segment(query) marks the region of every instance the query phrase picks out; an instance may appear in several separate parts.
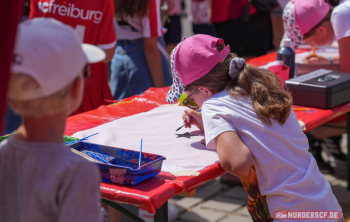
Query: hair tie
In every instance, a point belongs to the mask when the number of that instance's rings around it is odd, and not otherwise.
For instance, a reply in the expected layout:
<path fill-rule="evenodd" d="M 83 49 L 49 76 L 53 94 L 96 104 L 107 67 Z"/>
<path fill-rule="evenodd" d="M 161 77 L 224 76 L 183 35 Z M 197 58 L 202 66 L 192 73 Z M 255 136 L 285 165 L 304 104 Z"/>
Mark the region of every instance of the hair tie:
<path fill-rule="evenodd" d="M 228 73 L 231 78 L 232 79 L 236 79 L 244 66 L 246 65 L 246 61 L 242 58 L 241 58 L 235 57 L 237 58 L 233 58 L 230 62 L 229 71 L 229 73 Z"/>

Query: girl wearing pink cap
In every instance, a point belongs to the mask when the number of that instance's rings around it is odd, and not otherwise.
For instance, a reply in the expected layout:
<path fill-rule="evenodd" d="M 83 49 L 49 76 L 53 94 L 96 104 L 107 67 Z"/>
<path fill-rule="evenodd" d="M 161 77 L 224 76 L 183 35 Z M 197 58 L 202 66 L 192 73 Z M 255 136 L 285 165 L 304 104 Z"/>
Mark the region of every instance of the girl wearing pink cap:
<path fill-rule="evenodd" d="M 170 103 L 177 102 L 183 91 L 188 95 L 183 104 L 199 104 L 193 109 L 186 110 L 183 116 L 185 127 L 196 126 L 205 133 L 205 140 L 207 148 L 216 149 L 222 167 L 229 173 L 239 176 L 245 189 L 248 193 L 248 209 L 253 221 L 294 221 L 286 219 L 279 220 L 278 211 L 337 211 L 340 216 L 336 219 L 323 219 L 317 221 L 341 221 L 341 209 L 331 189 L 330 185 L 320 173 L 315 160 L 308 151 L 308 141 L 299 124 L 291 107 L 292 101 L 290 94 L 282 89 L 280 81 L 274 74 L 265 69 L 255 68 L 245 63 L 245 60 L 230 53 L 230 47 L 224 45 L 224 40 L 205 35 L 196 35 L 185 39 L 174 49 L 171 55 L 171 68 L 173 76 L 173 84 L 169 91 L 166 99 Z M 200 106 L 203 112 L 196 111 Z"/>
<path fill-rule="evenodd" d="M 336 39 L 339 45 L 339 56 L 326 58 L 322 56 L 309 54 L 304 60 L 305 64 L 296 66 L 296 74 L 302 74 L 307 73 L 321 68 L 338 71 L 346 72 L 350 73 L 350 0 L 335 1 L 340 4 L 333 8 L 327 0 L 292 0 L 286 6 L 283 13 L 283 18 L 285 30 L 285 37 L 292 39 L 292 48 L 297 49 L 301 42 L 307 43 L 316 46 L 329 45 Z M 324 162 L 321 153 L 322 149 L 321 144 L 325 145 L 324 147 L 328 149 L 334 158 L 341 161 L 346 161 L 346 155 L 340 150 L 340 140 L 343 133 L 346 133 L 346 130 L 338 128 L 332 128 L 321 126 L 309 131 L 307 135 L 309 139 L 310 149 L 316 159 L 321 171 L 327 173 L 331 172 L 333 169 L 329 163 Z M 346 127 L 346 116 L 344 115 L 326 124 L 340 127 Z M 324 142 L 325 138 L 331 139 Z"/>
<path fill-rule="evenodd" d="M 332 7 L 328 0 L 291 0 L 286 6 L 283 13 L 283 18 L 285 30 L 285 37 L 290 38 L 294 49 L 297 49 L 301 42 L 315 46 L 331 45 L 334 40 L 338 40 L 340 57 L 331 57 L 327 58 L 317 55 L 316 56 L 310 55 L 304 59 L 304 63 L 308 64 L 321 65 L 319 66 L 300 66 L 298 70 L 299 74 L 309 72 L 321 68 L 325 68 L 350 73 L 350 63 L 348 62 L 350 59 L 350 0 L 342 0 L 337 7 Z"/>

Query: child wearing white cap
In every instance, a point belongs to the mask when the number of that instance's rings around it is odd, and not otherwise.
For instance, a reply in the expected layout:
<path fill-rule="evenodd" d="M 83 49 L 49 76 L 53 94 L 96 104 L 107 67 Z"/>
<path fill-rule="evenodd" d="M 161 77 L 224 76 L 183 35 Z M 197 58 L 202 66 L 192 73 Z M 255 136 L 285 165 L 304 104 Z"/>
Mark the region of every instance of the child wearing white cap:
<path fill-rule="evenodd" d="M 88 74 L 88 70 L 84 68 L 88 62 L 93 63 L 101 61 L 105 58 L 105 53 L 100 49 L 91 45 L 82 45 L 71 27 L 52 19 L 34 19 L 19 25 L 7 98 L 12 109 L 23 117 L 23 123 L 14 134 L 0 144 L 0 217 L 2 221 L 11 222 L 24 221 L 28 222 L 49 221 L 60 221 L 64 222 L 89 221 L 94 222 L 102 220 L 100 208 L 99 171 L 96 165 L 75 154 L 63 145 L 63 135 L 65 128 L 66 117 L 79 107 L 82 99 L 84 84 L 84 79 Z"/>
<path fill-rule="evenodd" d="M 229 173 L 239 176 L 244 188 L 248 194 L 248 209 L 253 221 L 294 221 L 293 218 L 282 218 L 279 212 L 292 211 L 307 211 L 311 212 L 322 211 L 332 211 L 337 212 L 337 217 L 320 218 L 316 221 L 331 222 L 342 222 L 341 207 L 333 194 L 329 183 L 320 173 L 315 160 L 308 151 L 308 142 L 291 107 L 292 103 L 291 95 L 282 89 L 280 80 L 272 73 L 265 69 L 259 69 L 246 64 L 245 60 L 230 53 L 230 47 L 225 45 L 223 40 L 206 35 L 196 35 L 183 39 L 171 53 L 171 68 L 174 81 L 165 99 L 171 104 L 178 101 L 184 91 L 188 97 L 183 101 L 183 105 L 190 103 L 192 108 L 196 109 L 185 110 L 183 117 L 186 127 L 194 125 L 204 132 L 206 146 L 210 149 L 216 149 L 222 167 Z M 196 111 L 201 106 L 201 112 Z M 195 107 L 194 102 L 199 106 Z"/>

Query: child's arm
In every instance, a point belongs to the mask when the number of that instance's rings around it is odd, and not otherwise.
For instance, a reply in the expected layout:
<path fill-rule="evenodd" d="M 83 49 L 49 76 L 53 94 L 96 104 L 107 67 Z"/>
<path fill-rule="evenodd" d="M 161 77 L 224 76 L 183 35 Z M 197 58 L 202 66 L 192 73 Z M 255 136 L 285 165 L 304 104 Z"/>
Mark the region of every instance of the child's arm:
<path fill-rule="evenodd" d="M 248 176 L 250 168 L 253 161 L 252 155 L 250 151 L 246 145 L 242 141 L 236 132 L 228 131 L 221 134 L 214 139 L 217 149 L 217 151 L 221 166 L 223 167 L 223 169 L 232 174 L 238 176 Z"/>
<path fill-rule="evenodd" d="M 337 71 L 341 71 L 340 66 L 339 64 L 334 64 L 322 65 L 318 65 L 312 64 L 314 65 L 305 64 L 301 64 L 297 66 L 296 67 L 295 71 L 297 75 L 302 75 L 319 69 L 323 69 Z"/>
<path fill-rule="evenodd" d="M 315 54 L 315 56 L 314 56 L 311 54 L 310 54 L 304 58 L 303 61 L 304 64 L 309 64 L 322 65 L 326 65 L 330 64 L 330 59 L 326 57 L 319 55 Z M 331 57 L 333 64 L 339 64 L 339 56 L 333 56 L 335 57 Z"/>

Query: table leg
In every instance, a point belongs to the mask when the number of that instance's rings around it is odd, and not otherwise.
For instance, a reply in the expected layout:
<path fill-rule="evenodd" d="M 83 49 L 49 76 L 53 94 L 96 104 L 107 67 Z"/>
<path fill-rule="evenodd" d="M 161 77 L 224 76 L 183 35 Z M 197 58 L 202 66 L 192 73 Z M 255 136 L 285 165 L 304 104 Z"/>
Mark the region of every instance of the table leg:
<path fill-rule="evenodd" d="M 348 182 L 347 190 L 350 191 L 350 134 L 349 136 L 350 132 L 350 112 L 348 112 L 347 115 L 347 149 L 348 147 L 347 156 L 347 184 Z"/>
<path fill-rule="evenodd" d="M 165 202 L 161 207 L 156 210 L 156 213 L 154 217 L 154 222 L 167 222 L 168 220 L 168 202 Z"/>
<path fill-rule="evenodd" d="M 112 201 L 102 198 L 101 201 L 107 204 L 116 210 L 120 212 L 128 217 L 132 220 L 136 222 L 146 222 L 131 212 L 120 205 L 113 201 Z"/>

